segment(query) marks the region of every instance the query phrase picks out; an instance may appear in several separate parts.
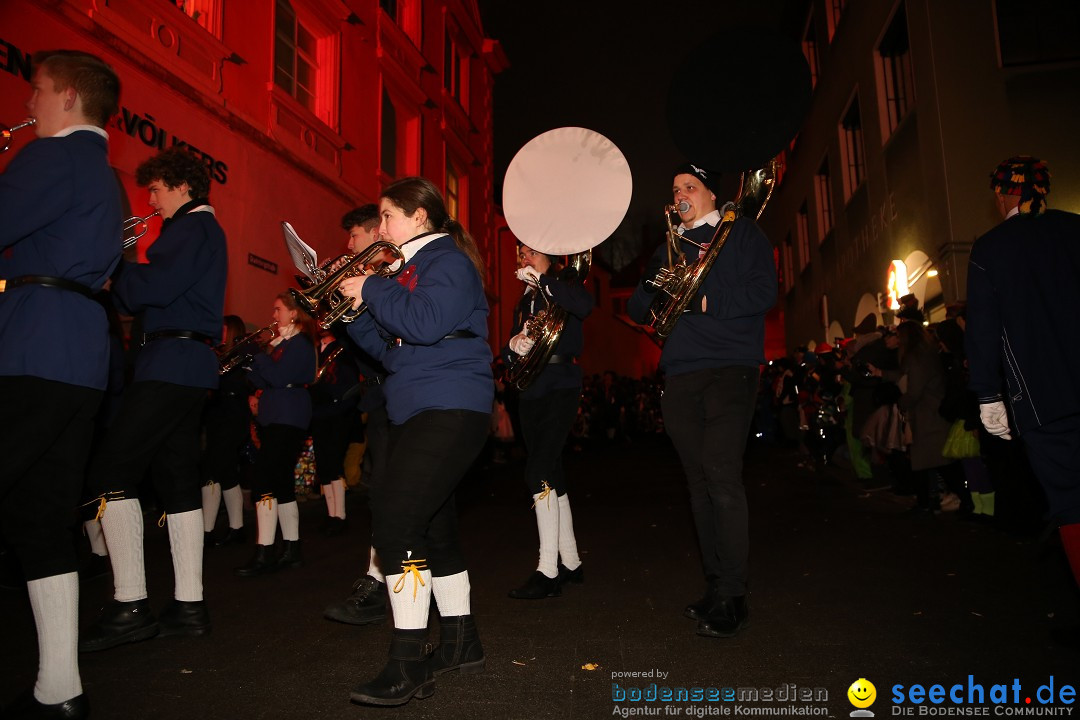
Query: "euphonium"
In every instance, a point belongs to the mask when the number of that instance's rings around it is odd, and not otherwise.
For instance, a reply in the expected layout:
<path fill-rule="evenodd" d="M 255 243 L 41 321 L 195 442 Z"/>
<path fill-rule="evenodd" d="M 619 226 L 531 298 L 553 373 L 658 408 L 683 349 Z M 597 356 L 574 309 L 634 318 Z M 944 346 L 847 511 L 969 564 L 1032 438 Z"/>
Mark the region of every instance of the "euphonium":
<path fill-rule="evenodd" d="M 148 219 L 160 215 L 160 210 L 157 210 L 152 213 L 144 217 L 135 216 L 131 217 L 124 221 L 122 236 L 124 237 L 123 244 L 123 249 L 126 250 L 135 245 L 140 238 L 149 230 Z M 127 236 L 129 232 L 134 232 L 139 225 L 143 225 L 142 230 L 130 237 Z"/>
<path fill-rule="evenodd" d="M 277 321 L 235 340 L 230 347 L 219 346 L 215 351 L 219 360 L 219 375 L 224 375 L 243 363 L 251 357 L 254 350 L 263 348 L 277 336 Z M 259 338 L 265 333 L 270 333 L 264 340 Z"/>
<path fill-rule="evenodd" d="M 33 126 L 36 122 L 36 118 L 28 118 L 23 122 L 15 125 L 9 128 L 0 124 L 0 153 L 6 152 L 10 147 L 13 133 L 20 129 Z"/>
<path fill-rule="evenodd" d="M 537 284 L 531 284 L 548 305 L 525 322 L 524 333 L 535 342 L 529 351 L 517 358 L 506 370 L 505 381 L 522 391 L 533 382 L 547 364 L 559 342 L 568 314 L 566 309 L 551 302 Z M 584 281 L 591 265 L 592 249 L 569 256 L 567 265 L 577 270 L 579 281 Z"/>
<path fill-rule="evenodd" d="M 671 223 L 671 215 L 675 210 L 674 205 L 664 208 L 668 226 L 669 257 L 676 258 L 671 267 L 663 268 L 650 283 L 658 288 L 649 310 L 649 323 L 661 339 L 669 336 L 679 318 L 697 293 L 716 260 L 728 237 L 737 218 L 745 216 L 758 219 L 771 195 L 775 180 L 775 160 L 771 160 L 764 168 L 743 173 L 739 192 L 734 201 L 725 205 L 722 218 L 710 243 L 698 259 L 688 263 L 678 243 L 685 238 L 677 234 Z"/>
<path fill-rule="evenodd" d="M 317 321 L 322 329 L 328 329 L 336 322 L 352 322 L 363 313 L 366 307 L 362 305 L 356 311 L 351 310 L 354 298 L 344 297 L 338 286 L 347 278 L 370 273 L 373 261 L 385 250 L 395 257 L 395 261 L 385 265 L 373 272 L 384 277 L 391 277 L 397 274 L 404 265 L 404 255 L 399 247 L 387 241 L 377 241 L 361 252 L 351 257 L 347 262 L 328 274 L 320 281 L 302 290 L 292 289 L 288 290 L 296 303 Z M 320 306 L 326 307 L 320 311 Z"/>
<path fill-rule="evenodd" d="M 343 346 L 339 346 L 332 351 L 323 361 L 316 370 L 315 377 L 313 383 L 318 383 L 339 355 L 343 352 L 344 348 Z"/>

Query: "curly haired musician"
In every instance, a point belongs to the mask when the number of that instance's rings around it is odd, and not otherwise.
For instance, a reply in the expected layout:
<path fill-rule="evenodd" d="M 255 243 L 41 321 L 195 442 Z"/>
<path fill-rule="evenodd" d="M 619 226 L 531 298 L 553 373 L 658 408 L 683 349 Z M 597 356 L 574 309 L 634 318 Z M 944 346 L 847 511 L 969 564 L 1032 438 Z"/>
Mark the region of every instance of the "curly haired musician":
<path fill-rule="evenodd" d="M 381 237 L 401 247 L 405 257 L 402 271 L 393 278 L 370 275 L 348 278 L 340 284 L 341 292 L 369 309 L 348 327 L 350 336 L 387 369 L 386 396 L 391 429 L 386 478 L 371 494 L 374 545 L 386 575 L 394 624 L 389 661 L 377 677 L 353 689 L 353 702 L 385 706 L 406 704 L 412 697 L 428 697 L 434 692 L 435 676 L 449 671 L 476 672 L 483 670 L 484 657 L 471 612 L 469 577 L 459 543 L 454 491 L 487 440 L 494 395 L 490 350 L 486 342 L 488 307 L 483 285 L 483 263 L 469 232 L 449 216 L 439 190 L 429 180 L 413 177 L 395 181 L 380 194 Z M 426 654 L 428 615 L 433 594 L 440 614 L 440 644 L 431 657 Z"/>
<path fill-rule="evenodd" d="M 686 607 L 685 615 L 698 621 L 697 634 L 712 637 L 730 637 L 747 625 L 748 515 L 742 476 L 743 455 L 754 412 L 760 364 L 764 362 L 765 316 L 777 300 L 777 282 L 771 244 L 751 218 L 736 219 L 728 239 L 699 291 L 673 329 L 664 346 L 659 364 L 666 377 L 662 406 L 664 423 L 684 466 L 707 586 L 704 597 Z M 687 162 L 675 171 L 673 185 L 674 204 L 686 203 L 687 210 L 680 212 L 681 249 L 690 263 L 703 251 L 686 240 L 708 246 L 722 219 L 716 205 L 716 175 Z M 628 304 L 628 315 L 637 322 L 645 322 L 656 289 L 649 283 L 666 260 L 667 247 L 663 245 L 654 253 L 647 271 Z"/>
<path fill-rule="evenodd" d="M 39 670 L 35 687 L 6 708 L 5 718 L 52 714 L 74 718 L 86 717 L 90 709 L 82 689 L 76 653 L 78 605 L 77 560 L 68 530 L 68 519 L 80 496 L 96 412 L 106 387 L 109 367 L 108 324 L 104 310 L 91 296 L 101 289 L 121 257 L 121 198 L 119 186 L 108 162 L 106 123 L 117 112 L 120 82 L 112 68 L 96 57 L 79 51 L 59 50 L 35 54 L 31 96 L 26 105 L 38 139 L 23 147 L 0 177 L 0 276 L 7 280 L 0 302 L 0 496 L 5 507 L 18 509 L 6 514 L 2 528 L 23 567 L 39 642 Z"/>
<path fill-rule="evenodd" d="M 199 463 L 201 415 L 209 392 L 219 386 L 219 363 L 214 349 L 221 336 L 227 264 L 226 237 L 208 201 L 211 180 L 205 163 L 178 145 L 143 162 L 136 170 L 136 182 L 149 191 L 149 203 L 164 219 L 159 237 L 146 251 L 147 264 L 124 262 L 111 288 L 119 308 L 126 314 L 142 313 L 144 331 L 131 385 L 124 391 L 121 407 L 90 466 L 90 487 L 107 501 L 101 519 L 114 575 L 115 597 L 79 642 L 82 651 L 96 651 L 161 635 L 203 635 L 211 629 L 203 594 L 202 569 L 204 530 Z M 149 609 L 143 553 L 143 517 L 137 487 L 149 469 L 167 520 L 175 577 L 175 598 L 156 621 Z"/>
<path fill-rule="evenodd" d="M 538 599 L 559 596 L 563 582 L 583 582 L 583 576 L 561 457 L 564 444 L 576 418 L 581 396 L 582 372 L 576 361 L 583 348 L 583 321 L 591 312 L 595 303 L 574 267 L 559 269 L 551 257 L 522 244 L 519 249 L 518 277 L 528 284 L 515 312 L 514 334 L 502 354 L 508 363 L 529 352 L 535 342 L 524 331 L 525 322 L 545 308 L 548 301 L 567 310 L 568 314 L 556 347 L 548 363 L 521 393 L 518 406 L 521 429 L 528 453 L 525 476 L 535 509 L 539 540 L 539 564 L 523 585 L 508 592 L 512 599 Z"/>

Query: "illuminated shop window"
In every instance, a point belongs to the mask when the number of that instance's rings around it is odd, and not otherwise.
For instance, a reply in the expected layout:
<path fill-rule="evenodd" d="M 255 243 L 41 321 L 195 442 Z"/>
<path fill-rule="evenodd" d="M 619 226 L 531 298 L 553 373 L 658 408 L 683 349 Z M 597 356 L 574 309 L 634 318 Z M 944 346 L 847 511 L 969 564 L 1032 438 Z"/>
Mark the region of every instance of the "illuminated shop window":
<path fill-rule="evenodd" d="M 789 232 L 782 246 L 783 272 L 783 286 L 785 293 L 790 293 L 794 286 L 793 259 L 793 251 L 791 237 Z"/>
<path fill-rule="evenodd" d="M 463 45 L 458 40 L 448 27 L 445 34 L 444 59 L 444 86 L 448 94 L 454 98 L 462 108 L 468 111 L 468 73 L 469 69 L 468 58 Z"/>
<path fill-rule="evenodd" d="M 816 227 L 817 231 L 817 241 L 819 245 L 824 241 L 833 226 L 833 209 L 830 190 L 830 182 L 828 158 L 826 156 L 814 177 L 815 203 L 817 219 Z"/>
<path fill-rule="evenodd" d="M 819 59 L 816 28 L 813 18 L 813 11 L 811 9 L 801 43 L 803 52 L 809 66 L 812 84 L 812 88 L 816 87 L 819 69 Z"/>
<path fill-rule="evenodd" d="M 888 139 L 901 121 L 908 113 L 914 101 L 914 83 L 907 26 L 905 6 L 902 2 L 893 17 L 877 49 L 876 58 L 879 103 L 883 141 Z"/>
<path fill-rule="evenodd" d="M 796 215 L 796 234 L 799 250 L 799 268 L 801 273 L 810 263 L 809 225 L 807 203 L 804 201 Z"/>
<path fill-rule="evenodd" d="M 222 0 L 168 0 L 174 5 L 213 35 L 220 39 L 221 35 L 221 26 Z"/>
<path fill-rule="evenodd" d="M 274 83 L 329 126 L 337 126 L 339 36 L 333 28 L 323 25 L 299 3 L 295 5 L 287 0 L 275 0 Z"/>
<path fill-rule="evenodd" d="M 858 95 L 856 92 L 842 117 L 839 128 L 841 157 L 844 186 L 844 199 L 846 203 L 865 178 L 865 153 L 863 144 L 861 120 Z"/>
<path fill-rule="evenodd" d="M 846 4 L 846 0 L 826 0 L 826 12 L 828 32 L 828 40 L 831 44 L 837 28 L 842 18 Z"/>

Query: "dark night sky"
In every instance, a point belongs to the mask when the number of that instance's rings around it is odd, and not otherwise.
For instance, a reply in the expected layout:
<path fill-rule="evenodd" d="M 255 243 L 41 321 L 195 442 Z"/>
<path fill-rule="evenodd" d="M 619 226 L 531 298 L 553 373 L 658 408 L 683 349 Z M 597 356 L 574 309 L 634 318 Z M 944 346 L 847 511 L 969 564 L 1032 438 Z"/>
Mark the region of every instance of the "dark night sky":
<path fill-rule="evenodd" d="M 583 126 L 607 136 L 626 155 L 633 177 L 634 195 L 626 221 L 600 249 L 616 270 L 641 252 L 643 224 L 650 223 L 659 232 L 663 205 L 670 200 L 670 172 L 682 159 L 667 130 L 667 94 L 673 75 L 685 55 L 709 37 L 727 28 L 761 23 L 777 27 L 793 39 L 799 37 L 808 2 L 802 0 L 685 0 L 668 3 L 610 0 L 527 2 L 516 0 L 478 0 L 485 34 L 501 42 L 511 66 L 495 78 L 495 197 L 500 203 L 503 172 L 519 148 L 538 134 L 562 126 Z M 690 77 L 687 82 L 688 96 L 719 91 L 723 78 Z M 651 248 L 661 237 L 651 235 L 647 242 Z"/>

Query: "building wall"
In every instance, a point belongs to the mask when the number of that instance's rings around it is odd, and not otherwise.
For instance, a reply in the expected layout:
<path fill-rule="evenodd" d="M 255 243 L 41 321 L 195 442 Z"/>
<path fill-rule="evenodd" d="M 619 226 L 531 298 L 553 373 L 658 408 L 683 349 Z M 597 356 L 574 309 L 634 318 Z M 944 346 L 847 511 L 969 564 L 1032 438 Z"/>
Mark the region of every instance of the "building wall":
<path fill-rule="evenodd" d="M 315 113 L 274 84 L 274 0 L 187 0 L 188 7 L 207 14 L 198 22 L 166 0 L 61 0 L 47 4 L 23 0 L 6 0 L 0 34 L 0 120 L 11 125 L 25 117 L 24 103 L 29 94 L 29 55 L 38 50 L 59 47 L 86 49 L 111 63 L 122 79 L 121 113 L 110 126 L 110 157 L 135 215 L 149 214 L 145 191 L 134 186 L 134 168 L 161 148 L 184 141 L 212 167 L 211 201 L 226 232 L 230 251 L 226 309 L 254 326 L 267 323 L 273 296 L 293 284 L 295 271 L 282 239 L 280 221 L 289 221 L 323 260 L 343 253 L 345 236 L 339 225 L 341 215 L 359 204 L 375 201 L 382 186 L 399 176 L 424 174 L 445 190 L 449 156 L 460 174 L 460 221 L 472 232 L 485 255 L 495 254 L 494 238 L 491 94 L 495 76 L 507 63 L 497 42 L 484 37 L 474 0 L 398 0 L 399 18 L 390 18 L 377 0 L 290 0 L 299 22 L 318 31 L 320 72 Z M 451 27 L 463 61 L 466 92 L 459 101 L 444 85 L 444 45 L 447 27 Z M 395 173 L 387 173 L 382 162 L 384 88 L 397 106 Z M 0 157 L 0 169 L 33 134 L 24 130 L 16 136 L 12 152 Z M 141 256 L 157 234 L 159 223 L 153 219 L 137 250 Z"/>
<path fill-rule="evenodd" d="M 807 201 L 812 229 L 820 212 L 814 200 L 814 179 L 823 159 L 828 157 L 835 225 L 820 245 L 811 237 L 808 265 L 801 271 L 798 255 L 793 260 L 794 271 L 784 279 L 781 292 L 788 349 L 808 341 L 832 340 L 838 326 L 847 335 L 868 309 L 876 309 L 884 322 L 892 320 L 889 311 L 881 312 L 890 262 L 897 259 L 938 271 L 936 279 L 925 275 L 911 288 L 924 304 L 939 306 L 965 298 L 967 256 L 973 240 L 998 222 L 988 187 L 989 174 L 1000 161 L 1013 154 L 1033 154 L 1047 161 L 1055 177 L 1049 205 L 1072 211 L 1080 210 L 1080 151 L 1069 124 L 1080 109 L 1080 98 L 1069 89 L 1080 86 L 1080 63 L 1070 59 L 1019 65 L 1001 62 L 995 3 L 991 0 L 846 2 L 830 43 L 826 41 L 832 0 L 813 0 L 807 21 L 816 30 L 819 74 L 807 120 L 785 158 L 786 173 L 760 223 L 779 246 L 789 235 L 798 254 L 796 215 L 802 203 Z M 878 50 L 888 25 L 902 5 L 905 12 L 915 97 L 908 112 L 890 134 L 881 124 L 883 107 Z M 853 95 L 858 94 L 865 158 L 865 178 L 845 202 L 841 170 L 841 120 Z M 822 297 L 827 298 L 828 318 L 822 314 Z"/>

